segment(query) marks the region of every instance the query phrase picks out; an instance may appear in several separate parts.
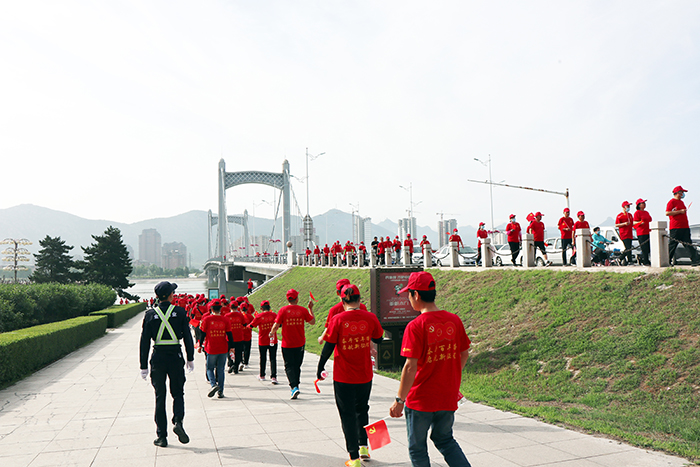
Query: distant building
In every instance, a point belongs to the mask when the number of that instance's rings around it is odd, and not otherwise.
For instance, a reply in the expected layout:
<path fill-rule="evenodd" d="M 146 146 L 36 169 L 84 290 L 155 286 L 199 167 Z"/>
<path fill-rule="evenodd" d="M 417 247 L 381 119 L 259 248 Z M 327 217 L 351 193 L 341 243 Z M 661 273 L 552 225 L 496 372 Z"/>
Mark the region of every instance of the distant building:
<path fill-rule="evenodd" d="M 372 235 L 371 226 L 371 218 L 367 217 L 362 217 L 354 213 L 353 214 L 353 235 L 352 240 L 353 244 L 359 244 L 361 241 L 367 243 L 368 241 L 371 242 L 371 233 Z"/>
<path fill-rule="evenodd" d="M 162 261 L 161 236 L 156 229 L 144 229 L 139 236 L 139 260 L 148 264 L 154 264 L 158 266 L 162 266 Z"/>
<path fill-rule="evenodd" d="M 439 248 L 449 243 L 449 236 L 453 230 L 457 228 L 457 223 L 456 219 L 449 219 L 445 220 L 438 221 Z"/>
<path fill-rule="evenodd" d="M 407 238 L 407 234 L 411 234 L 411 237 L 415 239 L 417 234 L 416 218 L 414 217 L 399 219 L 398 224 L 398 234 L 401 239 Z"/>
<path fill-rule="evenodd" d="M 165 243 L 162 247 L 162 267 L 165 269 L 175 269 L 179 267 L 187 267 L 187 248 L 183 243 L 177 242 L 171 242 L 169 243 Z"/>
<path fill-rule="evenodd" d="M 135 255 L 134 250 L 132 246 L 128 244 L 125 244 L 125 246 L 127 250 L 129 258 L 130 259 L 132 260 L 132 264 L 135 259 Z"/>

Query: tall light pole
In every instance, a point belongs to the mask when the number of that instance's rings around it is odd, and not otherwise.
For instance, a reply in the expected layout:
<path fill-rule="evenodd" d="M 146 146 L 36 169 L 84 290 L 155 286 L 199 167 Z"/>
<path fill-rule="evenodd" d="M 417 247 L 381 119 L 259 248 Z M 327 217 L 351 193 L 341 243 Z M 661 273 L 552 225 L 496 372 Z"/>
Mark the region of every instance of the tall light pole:
<path fill-rule="evenodd" d="M 309 215 L 310 214 L 309 209 L 309 175 L 308 171 L 309 163 L 309 158 L 312 161 L 325 154 L 325 152 L 320 153 L 316 155 L 310 155 L 308 151 L 308 146 L 306 149 L 306 176 L 305 176 L 307 192 L 307 215 Z"/>
<path fill-rule="evenodd" d="M 491 231 L 495 231 L 494 223 L 493 208 L 492 184 L 493 184 L 491 172 L 491 158 L 489 153 L 487 162 L 481 160 L 477 158 L 473 159 L 485 166 L 488 166 L 489 172 L 489 179 L 488 181 L 490 193 L 490 197 L 491 219 Z"/>
<path fill-rule="evenodd" d="M 412 190 L 412 182 L 410 182 L 408 188 L 405 187 L 401 185 L 399 185 L 399 187 L 409 192 L 409 207 L 410 205 L 409 213 L 409 217 L 413 218 L 413 211 Z"/>

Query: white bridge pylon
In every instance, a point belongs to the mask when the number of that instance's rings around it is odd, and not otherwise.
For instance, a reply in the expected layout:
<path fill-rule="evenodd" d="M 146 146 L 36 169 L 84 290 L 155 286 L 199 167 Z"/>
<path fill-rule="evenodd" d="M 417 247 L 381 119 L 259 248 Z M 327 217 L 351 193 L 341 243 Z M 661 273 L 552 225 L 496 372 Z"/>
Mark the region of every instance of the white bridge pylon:
<path fill-rule="evenodd" d="M 264 184 L 282 191 L 283 217 L 283 236 L 285 246 L 290 238 L 290 225 L 291 221 L 290 208 L 290 180 L 289 163 L 286 159 L 283 163 L 283 169 L 281 173 L 254 171 L 226 172 L 224 158 L 219 161 L 218 175 L 219 195 L 218 219 L 229 219 L 226 213 L 226 190 L 232 187 L 245 184 Z M 217 255 L 226 261 L 226 245 L 228 222 L 217 222 L 218 228 L 218 242 Z M 246 238 L 246 244 L 250 243 Z"/>
<path fill-rule="evenodd" d="M 246 256 L 250 256 L 250 239 L 248 227 L 248 211 L 245 209 L 243 215 L 228 215 L 227 218 L 228 223 L 234 223 L 242 226 L 244 231 L 243 236 L 243 240 L 245 245 Z M 213 216 L 211 209 L 208 212 L 208 258 L 213 258 L 211 246 L 212 232 L 212 227 L 218 225 L 218 216 Z"/>

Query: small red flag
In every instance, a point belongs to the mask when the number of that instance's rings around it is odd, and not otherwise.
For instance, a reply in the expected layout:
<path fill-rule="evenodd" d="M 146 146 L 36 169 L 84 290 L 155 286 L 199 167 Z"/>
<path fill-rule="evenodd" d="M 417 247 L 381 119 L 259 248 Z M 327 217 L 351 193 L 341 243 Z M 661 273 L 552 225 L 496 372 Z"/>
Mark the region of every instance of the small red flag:
<path fill-rule="evenodd" d="M 367 433 L 368 439 L 370 445 L 372 450 L 378 449 L 390 443 L 391 441 L 387 426 L 384 420 L 380 420 L 372 424 L 366 426 L 365 429 Z"/>
<path fill-rule="evenodd" d="M 310 291 L 310 298 L 315 301 L 316 301 L 316 300 L 312 293 Z"/>
<path fill-rule="evenodd" d="M 319 379 L 316 379 L 314 382 L 314 384 L 316 392 L 320 394 L 321 393 L 320 389 L 318 385 Z"/>

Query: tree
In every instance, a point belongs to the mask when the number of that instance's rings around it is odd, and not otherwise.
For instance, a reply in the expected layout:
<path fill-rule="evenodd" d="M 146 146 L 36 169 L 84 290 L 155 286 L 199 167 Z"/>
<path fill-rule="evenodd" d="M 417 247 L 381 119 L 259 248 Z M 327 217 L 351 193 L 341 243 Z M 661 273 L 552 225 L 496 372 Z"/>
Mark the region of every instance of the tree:
<path fill-rule="evenodd" d="M 127 280 L 132 271 L 132 264 L 126 247 L 122 240 L 122 236 L 119 229 L 111 226 L 105 230 L 104 235 L 100 236 L 91 235 L 96 242 L 87 247 L 81 247 L 85 255 L 85 260 L 81 264 L 85 280 L 89 283 L 98 283 L 112 287 L 120 297 L 132 297 L 123 290 L 135 285 Z"/>
<path fill-rule="evenodd" d="M 76 278 L 75 265 L 74 261 L 69 253 L 74 247 L 66 245 L 65 241 L 58 237 L 53 238 L 47 235 L 44 239 L 39 241 L 42 248 L 35 256 L 36 260 L 36 268 L 30 279 L 38 283 L 54 282 L 64 284 L 73 282 Z"/>

